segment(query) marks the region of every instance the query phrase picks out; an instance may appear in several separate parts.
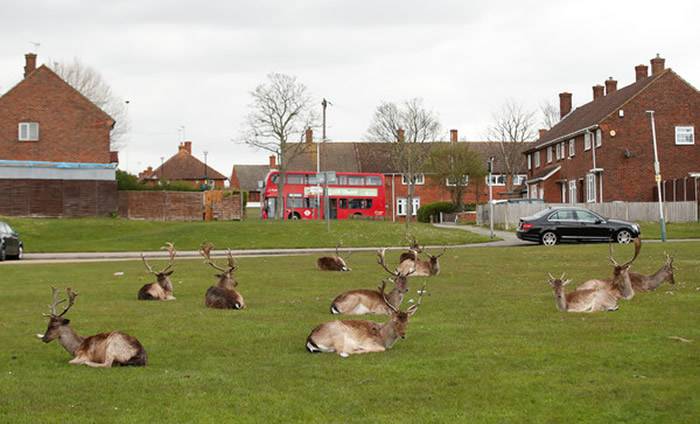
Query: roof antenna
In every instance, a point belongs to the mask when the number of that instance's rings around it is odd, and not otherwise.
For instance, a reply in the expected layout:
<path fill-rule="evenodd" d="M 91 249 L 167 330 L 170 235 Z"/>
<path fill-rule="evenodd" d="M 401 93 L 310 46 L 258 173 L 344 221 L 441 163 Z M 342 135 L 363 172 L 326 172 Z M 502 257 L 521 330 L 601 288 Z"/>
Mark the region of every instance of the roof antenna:
<path fill-rule="evenodd" d="M 34 51 L 31 53 L 37 53 L 39 48 L 41 44 L 42 43 L 30 41 L 28 42 L 34 46 Z"/>

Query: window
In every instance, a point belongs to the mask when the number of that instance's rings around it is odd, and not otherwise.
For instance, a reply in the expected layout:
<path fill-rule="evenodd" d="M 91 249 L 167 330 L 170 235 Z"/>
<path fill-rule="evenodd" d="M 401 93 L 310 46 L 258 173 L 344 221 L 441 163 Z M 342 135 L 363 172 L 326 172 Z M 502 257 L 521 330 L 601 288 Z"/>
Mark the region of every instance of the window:
<path fill-rule="evenodd" d="M 348 199 L 339 199 L 338 202 L 338 207 L 341 209 L 347 209 L 348 207 Z"/>
<path fill-rule="evenodd" d="M 415 174 L 414 177 L 414 184 L 417 185 L 423 185 L 425 182 L 424 175 L 422 174 Z M 403 175 L 402 176 L 402 184 L 404 185 L 408 185 L 408 180 L 407 176 Z"/>
<path fill-rule="evenodd" d="M 350 199 L 349 202 L 349 209 L 368 209 L 372 207 L 372 199 Z"/>
<path fill-rule="evenodd" d="M 319 184 L 319 182 L 316 174 L 307 174 L 307 184 L 314 185 Z"/>
<path fill-rule="evenodd" d="M 336 184 L 339 185 L 348 185 L 348 177 L 344 175 L 337 175 L 337 179 Z"/>
<path fill-rule="evenodd" d="M 303 206 L 304 200 L 301 196 L 300 194 L 289 194 L 287 200 L 287 208 L 302 208 Z"/>
<path fill-rule="evenodd" d="M 602 144 L 602 131 L 601 129 L 597 129 L 595 135 L 595 145 L 596 147 L 600 147 Z"/>
<path fill-rule="evenodd" d="M 518 186 L 524 184 L 527 178 L 527 175 L 519 174 L 520 175 L 515 175 L 513 178 L 513 185 Z"/>
<path fill-rule="evenodd" d="M 504 186 L 505 184 L 505 179 L 506 181 L 505 175 L 497 174 L 492 174 L 491 177 L 491 182 L 489 182 L 489 178 L 487 175 L 485 179 L 487 185 L 500 186 Z"/>
<path fill-rule="evenodd" d="M 586 151 L 591 149 L 591 134 L 588 132 L 587 131 L 584 135 L 584 150 Z"/>
<path fill-rule="evenodd" d="M 287 177 L 287 184 L 304 184 L 304 175 L 298 174 L 288 174 Z"/>
<path fill-rule="evenodd" d="M 551 163 L 553 159 L 553 151 L 552 146 L 549 146 L 547 149 L 547 163 Z"/>
<path fill-rule="evenodd" d="M 318 198 L 316 197 L 306 197 L 308 198 L 304 198 L 304 203 L 306 208 L 317 209 L 319 205 L 318 202 Z"/>
<path fill-rule="evenodd" d="M 595 175 L 593 174 L 587 174 L 586 177 L 586 188 L 587 202 L 596 202 L 596 182 Z"/>
<path fill-rule="evenodd" d="M 24 122 L 19 124 L 19 131 L 18 137 L 19 141 L 39 141 L 39 124 L 32 122 Z"/>
<path fill-rule="evenodd" d="M 534 155 L 535 168 L 540 167 L 540 151 L 536 151 Z"/>
<path fill-rule="evenodd" d="M 574 211 L 572 210 L 560 210 L 556 212 L 549 216 L 548 220 L 551 221 L 575 221 L 576 219 L 576 215 Z"/>
<path fill-rule="evenodd" d="M 397 216 L 407 216 L 407 198 L 397 198 Z M 417 211 L 420 207 L 420 198 L 413 198 L 413 205 L 412 216 L 415 216 L 417 213 Z"/>
<path fill-rule="evenodd" d="M 530 199 L 537 199 L 538 190 L 537 185 L 538 184 L 534 184 L 529 186 L 529 195 Z"/>
<path fill-rule="evenodd" d="M 382 182 L 381 183 L 381 178 L 377 176 L 367 176 L 366 179 L 366 185 L 369 186 L 381 186 Z"/>
<path fill-rule="evenodd" d="M 364 178 L 360 176 L 348 176 L 348 185 L 355 186 L 363 186 L 364 184 Z"/>
<path fill-rule="evenodd" d="M 528 154 L 527 157 L 527 166 L 528 170 L 531 170 L 532 168 L 532 154 Z"/>
<path fill-rule="evenodd" d="M 690 145 L 694 144 L 694 126 L 675 126 L 675 144 L 680 145 Z"/>
<path fill-rule="evenodd" d="M 446 180 L 446 186 L 450 186 L 451 187 L 456 186 L 456 178 L 452 178 L 448 177 Z M 468 185 L 469 177 L 468 175 L 463 175 L 462 178 L 461 186 L 465 186 Z"/>
<path fill-rule="evenodd" d="M 571 139 L 570 141 L 569 139 L 569 157 L 571 157 L 575 156 L 575 139 Z"/>
<path fill-rule="evenodd" d="M 567 143 L 564 142 L 560 143 L 561 155 L 561 159 L 564 159 L 566 156 L 566 144 Z"/>
<path fill-rule="evenodd" d="M 569 181 L 569 203 L 576 203 L 577 199 L 577 184 L 576 180 L 571 180 L 573 181 Z"/>
<path fill-rule="evenodd" d="M 596 215 L 588 211 L 584 211 L 578 210 L 577 212 L 576 210 L 577 220 L 581 222 L 594 223 L 597 221 L 602 221 L 602 219 Z"/>
<path fill-rule="evenodd" d="M 556 159 L 559 160 L 562 158 L 560 146 L 562 145 L 560 144 L 558 144 L 555 146 L 556 150 Z"/>

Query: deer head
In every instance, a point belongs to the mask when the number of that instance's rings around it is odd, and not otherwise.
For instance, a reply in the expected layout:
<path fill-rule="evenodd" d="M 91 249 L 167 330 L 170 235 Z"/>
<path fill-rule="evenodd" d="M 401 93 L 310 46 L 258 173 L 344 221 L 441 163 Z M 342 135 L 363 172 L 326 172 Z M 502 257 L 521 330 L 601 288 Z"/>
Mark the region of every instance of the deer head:
<path fill-rule="evenodd" d="M 205 263 L 209 265 L 216 270 L 220 271 L 220 274 L 216 274 L 214 275 L 220 279 L 220 283 L 229 283 L 233 287 L 237 286 L 238 283 L 232 278 L 233 273 L 238 267 L 230 249 L 227 249 L 227 265 L 223 267 L 216 264 L 211 258 L 211 252 L 214 247 L 213 243 L 207 242 L 200 247 L 200 253 L 205 259 Z"/>
<path fill-rule="evenodd" d="M 414 235 L 407 235 L 406 237 L 409 242 L 409 250 L 415 251 L 417 253 L 422 253 L 423 251 L 423 247 L 419 245 Z"/>
<path fill-rule="evenodd" d="M 429 260 L 432 268 L 436 271 L 435 273 L 439 272 L 439 264 L 438 260 L 441 256 L 445 254 L 447 248 L 443 247 L 441 252 L 439 254 L 435 255 L 431 254 L 430 252 L 426 252 L 428 255 L 430 259 Z"/>
<path fill-rule="evenodd" d="M 348 251 L 346 255 L 344 256 L 341 255 L 339 249 L 342 245 L 342 243 L 338 243 L 336 246 L 335 250 L 336 254 L 336 259 L 341 263 L 345 270 L 350 271 L 352 270 L 347 266 L 346 260 L 352 255 L 352 251 Z"/>
<path fill-rule="evenodd" d="M 665 251 L 664 254 L 666 258 L 666 260 L 662 269 L 669 277 L 668 276 L 670 285 L 671 284 L 675 284 L 674 272 L 676 269 L 673 264 L 674 258 L 666 253 Z"/>
<path fill-rule="evenodd" d="M 162 248 L 161 246 L 161 250 L 168 250 L 169 259 L 166 267 L 159 271 L 154 271 L 147 261 L 143 253 L 141 255 L 144 264 L 148 272 L 156 276 L 158 283 L 162 285 L 169 283 L 168 277 L 175 271 L 170 269 L 173 267 L 176 253 L 173 243 L 167 242 Z"/>
<path fill-rule="evenodd" d="M 381 292 L 385 302 L 392 311 L 392 315 L 389 324 L 391 326 L 398 337 L 405 339 L 406 329 L 408 323 L 408 319 L 415 314 L 422 302 L 423 297 L 426 292 L 426 287 L 425 283 L 419 293 L 419 298 L 417 302 L 402 312 L 400 308 L 393 306 L 388 300 L 383 290 Z"/>
<path fill-rule="evenodd" d="M 417 270 L 414 268 L 409 271 L 405 272 L 400 272 L 397 270 L 391 271 L 388 267 L 385 262 L 385 256 L 386 248 L 382 249 L 378 250 L 377 255 L 378 257 L 377 262 L 385 271 L 391 275 L 394 282 L 397 287 L 402 293 L 406 293 L 408 289 L 407 286 L 407 277 L 412 274 Z"/>
<path fill-rule="evenodd" d="M 567 305 L 564 288 L 567 285 L 571 283 L 571 279 L 566 279 L 564 272 L 559 278 L 555 278 L 550 272 L 549 275 L 549 284 L 553 289 L 557 306 L 561 310 L 566 311 Z"/>
<path fill-rule="evenodd" d="M 48 317 L 49 321 L 47 329 L 45 333 L 41 338 L 43 342 L 48 343 L 58 337 L 60 333 L 60 328 L 69 324 L 71 321 L 63 317 L 74 304 L 76 296 L 79 294 L 70 288 L 66 288 L 67 298 L 59 300 L 59 290 L 52 286 L 52 302 L 49 306 L 50 314 L 43 314 L 43 316 Z M 57 306 L 67 301 L 68 303 L 61 313 L 57 313 Z"/>

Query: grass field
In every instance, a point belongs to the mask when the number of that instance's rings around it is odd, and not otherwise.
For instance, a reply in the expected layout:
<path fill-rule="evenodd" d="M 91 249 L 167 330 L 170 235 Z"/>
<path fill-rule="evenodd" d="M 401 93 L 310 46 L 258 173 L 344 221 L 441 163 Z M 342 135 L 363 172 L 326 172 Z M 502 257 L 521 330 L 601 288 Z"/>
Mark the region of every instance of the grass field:
<path fill-rule="evenodd" d="M 315 271 L 314 257 L 240 258 L 239 287 L 250 309 L 239 311 L 216 311 L 203 308 L 203 292 L 214 282 L 213 271 L 197 260 L 178 261 L 173 279 L 177 301 L 160 303 L 135 301 L 137 289 L 149 280 L 139 262 L 35 265 L 6 263 L 0 267 L 0 422 L 24 423 L 53 422 L 393 422 L 397 423 L 506 422 L 694 423 L 700 421 L 700 242 L 645 246 L 633 268 L 650 273 L 661 263 L 663 248 L 676 256 L 677 284 L 621 302 L 620 311 L 595 314 L 558 313 L 545 274 L 566 272 L 577 282 L 610 274 L 606 245 L 542 247 L 454 249 L 442 257 L 443 274 L 428 281 L 430 294 L 409 324 L 407 337 L 385 353 L 352 356 L 346 360 L 332 354 L 308 354 L 303 347 L 312 327 L 333 317 L 327 312 L 332 298 L 345 289 L 375 286 L 384 276 L 369 253 L 352 256 L 353 272 L 337 274 Z M 150 363 L 146 368 L 93 369 L 68 365 L 69 355 L 55 342 L 45 346 L 33 336 L 46 330 L 45 313 L 52 285 L 73 287 L 81 293 L 69 316 L 75 329 L 84 336 L 116 328 L 138 337 L 148 351 Z M 629 246 L 616 248 L 620 259 L 631 253 Z M 412 296 L 425 279 L 411 279 Z M 691 340 L 687 343 L 669 338 L 675 336 Z"/>
<path fill-rule="evenodd" d="M 333 247 L 340 241 L 345 247 L 372 246 L 394 246 L 406 244 L 404 224 L 397 223 L 353 220 L 331 222 L 331 233 L 327 232 L 325 223 L 314 221 L 265 221 L 257 220 L 218 222 L 180 222 L 136 221 L 106 218 L 57 219 L 22 218 L 1 218 L 19 232 L 25 244 L 25 252 L 101 252 L 157 250 L 165 241 L 173 241 L 178 250 L 197 250 L 203 241 L 211 241 L 219 248 L 243 249 L 278 248 Z M 422 244 L 448 245 L 485 242 L 490 239 L 470 232 L 436 228 L 428 224 L 412 223 L 410 230 Z"/>
<path fill-rule="evenodd" d="M 700 239 L 700 223 L 694 222 L 689 223 L 667 223 L 667 235 L 668 239 L 691 239 L 695 238 Z M 644 222 L 640 224 L 643 239 L 660 239 L 661 232 L 659 223 L 655 222 Z M 516 228 L 511 226 L 506 230 L 503 224 L 495 224 L 493 229 L 504 231 L 516 232 Z M 484 228 L 488 228 L 488 225 L 483 225 Z"/>

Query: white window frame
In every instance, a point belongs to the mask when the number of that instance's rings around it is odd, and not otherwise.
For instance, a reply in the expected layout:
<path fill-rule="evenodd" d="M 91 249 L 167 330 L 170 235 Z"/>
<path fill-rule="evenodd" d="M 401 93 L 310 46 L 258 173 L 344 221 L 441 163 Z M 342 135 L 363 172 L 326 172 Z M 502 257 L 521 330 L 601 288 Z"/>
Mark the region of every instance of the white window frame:
<path fill-rule="evenodd" d="M 577 181 L 575 180 L 571 180 L 568 182 L 569 188 L 569 195 L 568 193 L 569 199 L 569 203 L 574 204 L 576 203 L 577 199 Z"/>
<path fill-rule="evenodd" d="M 592 146 L 591 139 L 591 134 L 590 132 L 586 132 L 584 135 L 584 151 L 587 151 L 591 149 L 591 144 Z"/>
<path fill-rule="evenodd" d="M 562 142 L 560 143 L 561 153 L 561 159 L 565 159 L 566 157 L 566 142 Z"/>
<path fill-rule="evenodd" d="M 570 141 L 569 139 L 569 157 L 571 157 L 575 156 L 575 139 L 571 139 Z"/>
<path fill-rule="evenodd" d="M 602 131 L 600 128 L 596 130 L 595 137 L 595 144 L 596 148 L 601 147 L 602 145 Z"/>
<path fill-rule="evenodd" d="M 596 181 L 595 174 L 590 173 L 586 175 L 586 198 L 588 203 L 595 203 L 597 198 L 596 193 Z"/>
<path fill-rule="evenodd" d="M 561 156 L 560 143 L 559 143 L 555 145 L 556 155 L 556 159 L 557 161 L 561 159 L 562 158 Z"/>
<path fill-rule="evenodd" d="M 529 185 L 529 198 L 532 199 L 537 199 L 538 193 L 538 185 L 536 184 L 533 184 Z"/>
<path fill-rule="evenodd" d="M 424 185 L 425 183 L 425 178 L 424 174 L 420 173 L 421 174 L 416 174 L 414 175 L 415 181 L 414 185 Z M 408 185 L 408 180 L 406 176 L 407 175 L 402 175 L 402 185 Z"/>
<path fill-rule="evenodd" d="M 469 175 L 462 175 L 462 186 L 467 186 L 469 182 Z M 449 187 L 454 187 L 457 185 L 454 183 L 450 183 L 449 178 L 446 178 L 445 184 Z"/>
<path fill-rule="evenodd" d="M 532 168 L 532 154 L 528 154 L 527 157 L 527 164 L 528 170 L 531 170 Z"/>
<path fill-rule="evenodd" d="M 536 151 L 538 152 L 535 152 L 535 168 L 540 167 L 541 163 L 540 158 L 540 151 Z"/>
<path fill-rule="evenodd" d="M 549 146 L 547 149 L 547 163 L 551 163 L 553 159 L 553 151 L 552 146 Z"/>
<path fill-rule="evenodd" d="M 487 186 L 491 185 L 494 186 L 505 186 L 505 175 L 503 174 L 491 174 L 491 182 L 489 181 L 489 177 L 488 174 L 485 178 L 485 181 Z M 497 181 L 502 180 L 502 183 Z M 493 184 L 490 183 L 495 181 Z"/>
<path fill-rule="evenodd" d="M 694 126 L 675 126 L 675 145 L 695 145 L 695 134 Z M 690 142 L 682 141 L 684 142 L 679 142 L 679 136 L 684 137 L 690 135 Z M 691 131 L 688 134 L 687 131 Z"/>
<path fill-rule="evenodd" d="M 513 176 L 513 186 L 518 186 L 524 184 L 527 179 L 527 175 L 523 174 L 517 174 Z"/>
<path fill-rule="evenodd" d="M 397 203 L 396 206 L 397 216 L 407 216 L 407 197 L 401 197 L 396 199 Z M 420 197 L 413 197 L 412 200 L 413 205 L 412 216 L 417 216 L 417 211 L 420 207 Z"/>
<path fill-rule="evenodd" d="M 39 141 L 39 136 L 40 130 L 39 123 L 35 122 L 20 122 L 18 125 L 18 141 Z M 33 130 L 35 131 L 35 135 L 32 134 Z"/>
<path fill-rule="evenodd" d="M 561 203 L 564 204 L 568 202 L 566 200 L 567 196 L 567 188 L 565 183 L 562 183 L 561 186 Z"/>

